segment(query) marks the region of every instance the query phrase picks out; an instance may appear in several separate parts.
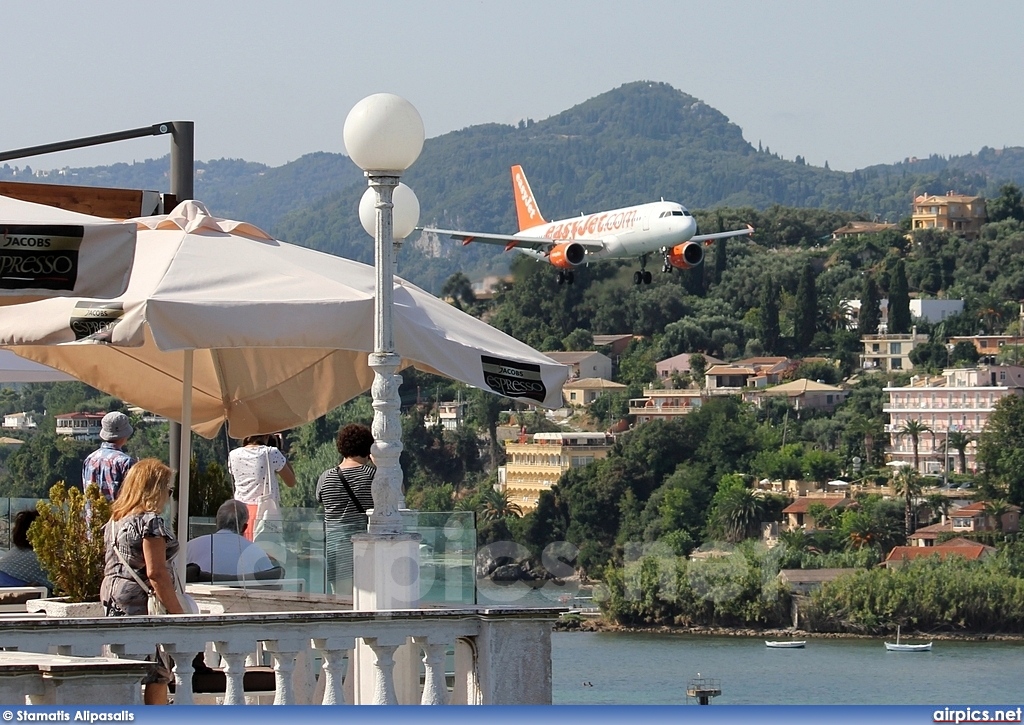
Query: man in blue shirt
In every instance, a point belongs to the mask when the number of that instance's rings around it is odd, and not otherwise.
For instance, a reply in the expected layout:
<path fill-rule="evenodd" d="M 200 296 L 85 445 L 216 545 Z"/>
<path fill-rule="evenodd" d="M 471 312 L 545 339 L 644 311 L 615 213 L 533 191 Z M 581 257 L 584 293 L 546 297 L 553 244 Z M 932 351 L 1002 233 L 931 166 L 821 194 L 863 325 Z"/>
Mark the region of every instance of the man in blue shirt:
<path fill-rule="evenodd" d="M 82 479 L 83 490 L 91 483 L 97 484 L 101 493 L 111 502 L 115 500 L 125 476 L 137 460 L 121 449 L 133 432 L 133 428 L 127 415 L 120 412 L 110 412 L 102 419 L 100 437 L 103 442 L 100 448 L 87 456 L 83 464 Z"/>
<path fill-rule="evenodd" d="M 187 561 L 199 566 L 200 570 L 214 575 L 214 580 L 238 580 L 255 578 L 256 573 L 274 568 L 275 564 L 258 544 L 252 543 L 243 536 L 247 528 L 249 513 L 245 504 L 235 499 L 228 499 L 219 508 L 216 514 L 217 531 L 213 534 L 201 536 L 188 542 Z"/>

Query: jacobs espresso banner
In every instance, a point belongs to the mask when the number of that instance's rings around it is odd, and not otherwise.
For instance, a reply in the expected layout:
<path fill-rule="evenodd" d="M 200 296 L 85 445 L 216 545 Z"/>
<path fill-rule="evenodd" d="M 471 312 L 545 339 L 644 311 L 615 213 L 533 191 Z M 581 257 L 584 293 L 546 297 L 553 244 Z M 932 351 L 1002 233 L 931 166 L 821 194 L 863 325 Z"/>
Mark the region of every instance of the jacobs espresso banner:
<path fill-rule="evenodd" d="M 109 343 L 114 325 L 123 317 L 124 311 L 121 303 L 103 303 L 80 301 L 76 304 L 69 321 L 70 327 L 75 336 L 76 341 L 88 340 L 94 342 L 104 342 Z"/>
<path fill-rule="evenodd" d="M 69 291 L 74 290 L 79 270 L 79 254 L 86 230 L 80 225 L 44 225 L 20 224 L 16 225 L 0 225 L 0 289 L 37 289 Z"/>
<path fill-rule="evenodd" d="M 547 391 L 541 375 L 540 366 L 536 364 L 505 360 L 489 356 L 481 356 L 484 380 L 493 391 L 503 396 L 513 398 L 527 398 L 541 402 L 545 400 Z"/>

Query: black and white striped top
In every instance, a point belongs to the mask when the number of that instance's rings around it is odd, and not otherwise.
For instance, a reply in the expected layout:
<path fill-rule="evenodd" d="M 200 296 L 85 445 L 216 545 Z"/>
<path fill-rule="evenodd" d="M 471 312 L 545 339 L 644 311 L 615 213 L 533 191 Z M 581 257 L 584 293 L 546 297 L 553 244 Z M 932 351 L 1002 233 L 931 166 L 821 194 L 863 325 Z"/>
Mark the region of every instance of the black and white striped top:
<path fill-rule="evenodd" d="M 334 467 L 322 473 L 318 480 L 316 488 L 316 498 L 324 507 L 324 519 L 326 524 L 364 524 L 366 519 L 352 500 L 340 478 L 343 475 L 365 511 L 373 508 L 371 487 L 376 468 L 370 464 L 356 467 L 341 469 Z"/>

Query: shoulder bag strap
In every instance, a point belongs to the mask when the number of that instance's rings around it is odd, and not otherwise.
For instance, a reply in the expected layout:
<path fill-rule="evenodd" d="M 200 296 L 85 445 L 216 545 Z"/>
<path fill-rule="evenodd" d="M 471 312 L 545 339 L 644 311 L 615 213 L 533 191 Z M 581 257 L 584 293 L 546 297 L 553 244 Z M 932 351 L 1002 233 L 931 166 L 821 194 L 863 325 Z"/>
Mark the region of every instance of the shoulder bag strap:
<path fill-rule="evenodd" d="M 117 539 L 121 529 L 120 522 L 113 538 L 113 546 L 115 553 L 128 571 L 148 596 L 155 595 L 151 587 L 144 583 L 119 550 L 117 543 Z"/>
<path fill-rule="evenodd" d="M 353 504 L 362 515 L 366 515 L 366 509 L 362 506 L 349 483 L 347 481 L 339 465 L 337 470 L 340 481 L 344 487 Z"/>
<path fill-rule="evenodd" d="M 117 547 L 117 537 L 115 533 L 114 542 L 114 549 L 115 553 L 128 571 L 148 596 L 156 596 L 155 591 L 140 578 L 137 573 L 131 566 Z M 184 592 L 184 587 L 182 586 L 173 563 L 176 555 L 168 560 L 168 567 L 172 574 L 172 582 L 176 592 Z M 120 531 L 120 525 L 117 530 Z"/>
<path fill-rule="evenodd" d="M 264 490 L 264 495 L 270 497 L 273 493 L 273 485 L 272 483 L 275 473 L 273 469 L 270 453 L 270 447 L 264 446 L 263 456 L 265 465 Z"/>

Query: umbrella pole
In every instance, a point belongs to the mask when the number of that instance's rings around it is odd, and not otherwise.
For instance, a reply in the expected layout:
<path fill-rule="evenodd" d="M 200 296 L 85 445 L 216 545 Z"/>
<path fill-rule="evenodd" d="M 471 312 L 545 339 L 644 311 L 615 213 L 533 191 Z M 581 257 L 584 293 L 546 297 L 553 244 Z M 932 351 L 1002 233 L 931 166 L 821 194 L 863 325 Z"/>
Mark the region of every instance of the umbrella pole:
<path fill-rule="evenodd" d="M 183 350 L 181 433 L 180 437 L 178 487 L 178 511 L 177 534 L 180 555 L 176 559 L 175 568 L 180 582 L 184 585 L 187 559 L 188 523 L 191 446 L 192 393 L 193 377 L 193 350 Z"/>

